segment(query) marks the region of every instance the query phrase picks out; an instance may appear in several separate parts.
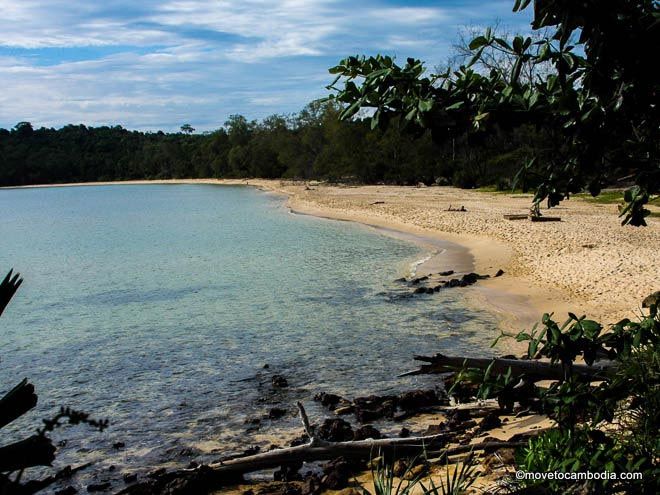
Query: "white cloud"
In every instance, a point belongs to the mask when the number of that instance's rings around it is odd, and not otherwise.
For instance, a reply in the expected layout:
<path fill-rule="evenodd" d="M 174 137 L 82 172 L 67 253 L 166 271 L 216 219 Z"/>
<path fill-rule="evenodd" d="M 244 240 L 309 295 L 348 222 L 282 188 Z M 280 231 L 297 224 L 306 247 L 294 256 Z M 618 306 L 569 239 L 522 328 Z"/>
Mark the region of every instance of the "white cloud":
<path fill-rule="evenodd" d="M 96 125 L 118 123 L 132 128 L 175 129 L 185 120 L 201 130 L 219 126 L 230 113 L 244 113 L 250 118 L 260 118 L 270 113 L 295 111 L 326 92 L 323 86 L 331 80 L 326 69 L 348 54 L 383 52 L 426 59 L 431 64 L 441 61 L 458 24 L 467 21 L 467 7 L 432 7 L 401 1 L 399 6 L 384 5 L 381 0 L 354 1 L 340 0 L 109 0 L 102 2 L 75 0 L 0 0 L 0 30 L 3 34 L 0 45 L 0 126 L 7 127 L 21 120 L 30 120 L 36 125 L 58 126 L 70 122 Z M 490 15 L 503 7 L 496 1 L 487 8 Z"/>

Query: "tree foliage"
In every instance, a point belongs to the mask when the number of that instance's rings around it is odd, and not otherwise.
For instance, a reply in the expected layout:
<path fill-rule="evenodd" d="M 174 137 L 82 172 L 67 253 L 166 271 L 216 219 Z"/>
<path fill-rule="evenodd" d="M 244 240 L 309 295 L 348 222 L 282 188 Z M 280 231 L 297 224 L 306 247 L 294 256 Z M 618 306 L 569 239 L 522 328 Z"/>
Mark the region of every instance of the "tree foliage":
<path fill-rule="evenodd" d="M 340 118 L 351 119 L 364 107 L 373 107 L 372 126 L 384 128 L 395 118 L 402 118 L 412 131 L 430 130 L 436 142 L 445 142 L 466 132 L 476 137 L 497 129 L 512 129 L 527 124 L 546 131 L 554 145 L 537 151 L 522 167 L 516 181 L 524 186 L 531 178 L 537 182 L 535 208 L 546 199 L 549 207 L 584 189 L 597 196 L 604 186 L 620 181 L 633 183 L 625 198 L 628 204 L 621 212 L 624 224 L 644 225 L 649 194 L 657 193 L 660 186 L 659 137 L 657 94 L 657 77 L 651 67 L 659 40 L 658 3 L 651 0 L 618 0 L 573 2 L 569 0 L 536 0 L 532 30 L 546 30 L 545 37 L 516 36 L 511 39 L 500 38 L 490 29 L 470 42 L 468 49 L 474 52 L 473 58 L 459 68 L 427 76 L 422 61 L 410 58 L 401 67 L 388 55 L 347 57 L 329 71 L 338 77 L 328 88 L 335 92 L 330 96 L 345 106 Z M 497 52 L 513 63 L 479 65 L 479 61 L 490 60 Z M 542 65 L 546 69 L 529 77 L 522 77 L 525 69 Z M 530 0 L 516 0 L 514 12 L 528 7 Z"/>

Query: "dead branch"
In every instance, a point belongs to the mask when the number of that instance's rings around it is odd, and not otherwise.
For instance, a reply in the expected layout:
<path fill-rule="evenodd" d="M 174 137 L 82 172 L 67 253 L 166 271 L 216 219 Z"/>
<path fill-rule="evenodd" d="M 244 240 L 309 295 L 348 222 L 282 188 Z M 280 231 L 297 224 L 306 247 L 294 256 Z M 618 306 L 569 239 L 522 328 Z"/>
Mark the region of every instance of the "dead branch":
<path fill-rule="evenodd" d="M 415 356 L 414 360 L 430 363 L 422 365 L 419 369 L 399 375 L 400 377 L 424 374 L 436 374 L 452 372 L 466 368 L 486 369 L 494 361 L 492 371 L 498 373 L 506 373 L 510 367 L 513 376 L 524 375 L 528 381 L 553 380 L 561 380 L 564 376 L 564 370 L 560 363 L 554 364 L 536 360 L 523 360 L 496 358 L 490 359 L 446 356 L 441 354 L 437 354 L 433 357 Z M 572 373 L 594 381 L 606 378 L 615 371 L 615 364 L 611 361 L 604 361 L 590 366 L 575 363 L 572 367 Z"/>

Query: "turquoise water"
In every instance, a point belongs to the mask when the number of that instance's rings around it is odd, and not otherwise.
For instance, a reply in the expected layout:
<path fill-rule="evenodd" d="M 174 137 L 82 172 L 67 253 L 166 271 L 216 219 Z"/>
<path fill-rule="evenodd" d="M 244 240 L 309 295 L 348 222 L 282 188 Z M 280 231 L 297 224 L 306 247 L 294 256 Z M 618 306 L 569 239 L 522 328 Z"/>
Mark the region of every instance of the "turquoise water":
<path fill-rule="evenodd" d="M 158 463 L 186 464 L 190 459 L 180 451 L 192 447 L 193 457 L 205 459 L 250 443 L 265 444 L 298 427 L 293 404 L 302 399 L 317 420 L 324 414 L 310 400 L 320 390 L 355 396 L 433 386 L 431 377 L 396 379 L 396 375 L 414 367 L 412 355 L 440 351 L 474 353 L 486 348 L 494 336 L 483 329 L 496 327 L 491 315 L 466 310 L 460 289 L 407 299 L 394 279 L 407 274 L 413 262 L 427 255 L 422 248 L 359 225 L 290 214 L 282 198 L 249 188 L 205 185 L 113 186 L 0 190 L 0 270 L 18 269 L 26 280 L 0 320 L 0 388 L 7 390 L 24 377 L 29 377 L 39 392 L 39 406 L 23 421 L 35 425 L 63 404 L 111 419 L 111 427 L 102 434 L 69 427 L 55 436 L 69 439 L 59 463 L 95 460 L 99 466 L 116 465 L 116 474 Z M 245 419 L 263 416 L 273 406 L 288 408 L 290 414 L 278 421 L 263 421 L 260 430 L 246 434 Z M 291 386 L 275 393 L 269 385 L 272 373 L 286 376 Z M 127 447 L 117 450 L 111 446 L 121 440 Z"/>

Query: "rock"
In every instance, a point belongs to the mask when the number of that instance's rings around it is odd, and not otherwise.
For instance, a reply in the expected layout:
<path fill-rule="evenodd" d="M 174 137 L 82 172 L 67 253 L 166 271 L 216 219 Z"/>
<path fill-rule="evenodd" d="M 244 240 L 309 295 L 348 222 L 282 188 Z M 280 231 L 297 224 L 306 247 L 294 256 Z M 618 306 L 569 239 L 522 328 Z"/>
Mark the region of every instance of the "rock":
<path fill-rule="evenodd" d="M 167 470 L 165 468 L 161 468 L 152 472 L 147 475 L 150 478 L 155 479 L 160 477 L 166 474 Z"/>
<path fill-rule="evenodd" d="M 75 487 L 69 486 L 63 489 L 62 489 L 55 492 L 55 495 L 74 495 L 79 492 L 74 488 Z"/>
<path fill-rule="evenodd" d="M 329 409 L 335 409 L 340 402 L 346 400 L 341 397 L 335 394 L 322 392 L 314 395 L 314 400 L 321 403 L 321 405 Z"/>
<path fill-rule="evenodd" d="M 353 413 L 355 409 L 353 405 L 351 404 L 352 405 L 344 406 L 340 407 L 334 410 L 335 415 L 344 415 Z"/>
<path fill-rule="evenodd" d="M 644 299 L 642 303 L 642 307 L 646 308 L 650 308 L 653 305 L 660 305 L 660 291 L 657 291 L 652 294 L 648 296 Z"/>
<path fill-rule="evenodd" d="M 126 484 L 128 484 L 132 483 L 136 481 L 138 477 L 136 473 L 127 473 L 123 475 L 123 479 Z"/>
<path fill-rule="evenodd" d="M 274 420 L 278 419 L 286 415 L 287 411 L 283 409 L 275 407 L 269 411 L 268 415 L 269 419 Z"/>
<path fill-rule="evenodd" d="M 264 484 L 259 486 L 254 493 L 254 495 L 303 495 L 300 487 L 293 483 L 285 483 L 278 482 L 274 483 L 270 483 Z"/>
<path fill-rule="evenodd" d="M 91 493 L 104 491 L 108 490 L 111 486 L 111 482 L 100 482 L 102 483 L 91 484 L 87 486 L 87 492 Z"/>
<path fill-rule="evenodd" d="M 336 418 L 332 419 L 326 419 L 320 427 L 318 427 L 316 433 L 319 438 L 324 440 L 337 442 L 342 441 L 348 441 L 353 439 L 354 433 L 350 424 L 341 418 Z"/>
<path fill-rule="evenodd" d="M 299 471 L 302 467 L 302 462 L 298 462 L 288 465 L 284 465 L 278 470 L 273 473 L 273 477 L 274 481 L 297 481 L 302 480 L 302 476 L 300 475 Z"/>
<path fill-rule="evenodd" d="M 505 273 L 502 269 L 498 269 L 498 270 L 494 276 L 495 278 L 496 276 L 496 278 L 501 276 Z"/>
<path fill-rule="evenodd" d="M 322 484 L 325 489 L 338 490 L 346 487 L 348 483 L 351 472 L 351 466 L 343 457 L 339 457 L 326 464 L 323 468 L 324 475 L 322 479 Z"/>
<path fill-rule="evenodd" d="M 502 422 L 497 411 L 492 411 L 485 416 L 479 424 L 479 432 L 486 431 L 498 428 L 502 425 Z"/>
<path fill-rule="evenodd" d="M 397 459 L 394 463 L 392 467 L 392 471 L 394 475 L 394 476 L 399 478 L 403 477 L 408 469 L 409 465 L 407 461 L 402 459 Z"/>
<path fill-rule="evenodd" d="M 290 447 L 293 447 L 305 444 L 309 442 L 310 440 L 309 436 L 305 434 L 302 434 L 302 435 L 293 439 L 290 443 Z"/>
<path fill-rule="evenodd" d="M 458 279 L 452 279 L 447 282 L 445 282 L 445 287 L 449 287 L 451 288 L 460 286 L 460 280 Z"/>
<path fill-rule="evenodd" d="M 317 477 L 313 475 L 305 479 L 301 487 L 301 491 L 302 495 L 317 495 L 322 493 L 322 487 L 321 482 Z"/>
<path fill-rule="evenodd" d="M 415 289 L 413 293 L 415 294 L 426 293 L 427 291 L 425 287 L 419 287 Z"/>
<path fill-rule="evenodd" d="M 416 478 L 421 477 L 428 473 L 429 469 L 429 463 L 424 462 L 410 468 L 405 474 L 405 479 L 412 480 Z"/>
<path fill-rule="evenodd" d="M 376 420 L 384 417 L 391 418 L 393 417 L 397 406 L 397 396 L 367 396 L 369 397 L 356 398 L 354 401 L 356 419 L 361 423 L 370 423 Z"/>
<path fill-rule="evenodd" d="M 271 380 L 273 387 L 278 388 L 283 388 L 288 387 L 288 382 L 286 378 L 281 375 L 273 375 Z"/>
<path fill-rule="evenodd" d="M 438 424 L 433 424 L 429 425 L 423 434 L 423 436 L 427 436 L 436 435 L 444 433 L 446 433 L 448 430 L 446 423 L 440 423 Z"/>
<path fill-rule="evenodd" d="M 446 271 L 440 272 L 437 274 L 440 276 L 449 276 L 454 274 L 455 273 L 454 270 L 450 270 Z"/>
<path fill-rule="evenodd" d="M 401 438 L 408 438 L 411 436 L 411 432 L 408 428 L 404 427 L 403 427 L 399 433 L 398 437 Z"/>
<path fill-rule="evenodd" d="M 416 390 L 404 393 L 398 396 L 398 406 L 405 411 L 413 411 L 422 408 L 437 405 L 439 402 L 436 392 L 432 390 Z"/>
<path fill-rule="evenodd" d="M 410 284 L 413 285 L 417 285 L 421 282 L 428 280 L 429 277 L 427 276 L 421 276 L 423 277 L 416 278 L 410 281 Z"/>
<path fill-rule="evenodd" d="M 343 489 L 335 493 L 335 495 L 363 495 L 363 493 L 354 488 L 350 487 Z"/>
<path fill-rule="evenodd" d="M 371 425 L 365 425 L 356 429 L 354 433 L 353 440 L 378 439 L 382 438 L 380 431 L 375 428 Z"/>
<path fill-rule="evenodd" d="M 394 282 L 397 283 L 406 283 L 407 281 L 408 280 L 404 277 L 400 277 L 402 278 L 395 279 Z"/>
<path fill-rule="evenodd" d="M 113 443 L 112 447 L 117 450 L 121 449 L 125 447 L 125 443 L 120 441 L 118 442 Z"/>

